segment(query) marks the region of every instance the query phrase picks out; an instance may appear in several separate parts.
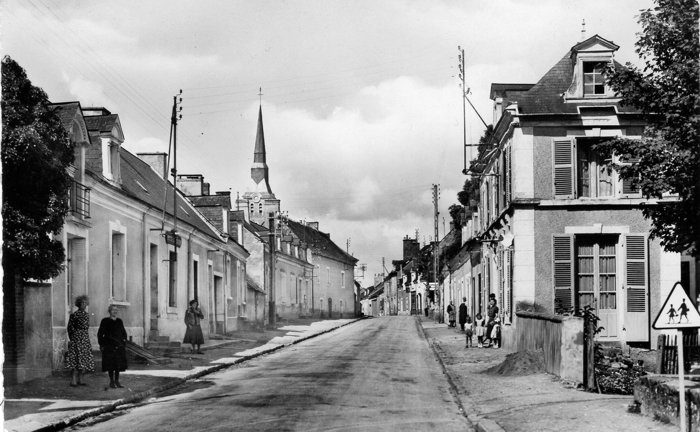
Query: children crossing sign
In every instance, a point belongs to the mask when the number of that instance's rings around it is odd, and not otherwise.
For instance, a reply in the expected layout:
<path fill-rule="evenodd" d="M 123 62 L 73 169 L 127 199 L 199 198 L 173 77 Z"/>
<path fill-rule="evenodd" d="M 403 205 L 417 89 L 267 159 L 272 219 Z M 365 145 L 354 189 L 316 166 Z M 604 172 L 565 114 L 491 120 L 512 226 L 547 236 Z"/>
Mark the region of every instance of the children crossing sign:
<path fill-rule="evenodd" d="M 653 324 L 653 328 L 658 330 L 671 329 L 700 328 L 700 314 L 686 293 L 679 281 L 674 286 L 659 312 Z"/>

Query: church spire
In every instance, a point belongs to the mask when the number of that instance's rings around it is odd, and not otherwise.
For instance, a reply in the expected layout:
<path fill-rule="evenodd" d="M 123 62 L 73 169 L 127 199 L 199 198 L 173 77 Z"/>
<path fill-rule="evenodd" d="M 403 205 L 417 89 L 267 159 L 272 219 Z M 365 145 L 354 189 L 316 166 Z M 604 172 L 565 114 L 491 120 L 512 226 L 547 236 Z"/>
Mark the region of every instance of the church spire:
<path fill-rule="evenodd" d="M 253 165 L 251 169 L 251 176 L 260 191 L 265 191 L 272 194 L 269 184 L 269 170 L 266 161 L 266 154 L 261 105 L 260 104 L 259 112 L 255 144 Z M 263 185 L 260 185 L 261 181 L 265 181 Z"/>

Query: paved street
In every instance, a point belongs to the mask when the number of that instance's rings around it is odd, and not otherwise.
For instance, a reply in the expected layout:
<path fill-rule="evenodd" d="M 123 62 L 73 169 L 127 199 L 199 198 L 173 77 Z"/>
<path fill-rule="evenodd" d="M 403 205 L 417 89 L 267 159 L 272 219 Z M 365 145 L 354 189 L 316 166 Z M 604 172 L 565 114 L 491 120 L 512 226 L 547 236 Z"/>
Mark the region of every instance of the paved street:
<path fill-rule="evenodd" d="M 471 428 L 450 393 L 447 380 L 413 317 L 385 317 L 364 320 L 230 369 L 207 376 L 191 385 L 191 392 L 157 398 L 144 405 L 124 410 L 76 426 L 71 430 L 131 430 L 138 424 L 138 430 L 160 431 L 173 430 L 254 430 L 258 431 L 401 430 L 465 431 Z"/>

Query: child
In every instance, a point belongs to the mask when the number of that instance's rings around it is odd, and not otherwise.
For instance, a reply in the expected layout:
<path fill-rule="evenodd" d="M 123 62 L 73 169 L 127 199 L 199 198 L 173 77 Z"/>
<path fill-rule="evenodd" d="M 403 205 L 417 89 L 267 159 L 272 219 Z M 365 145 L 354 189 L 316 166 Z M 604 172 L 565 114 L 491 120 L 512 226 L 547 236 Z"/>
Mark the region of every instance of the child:
<path fill-rule="evenodd" d="M 500 318 L 496 317 L 493 325 L 491 334 L 490 336 L 493 343 L 493 348 L 499 348 L 500 344 L 501 336 L 501 331 Z"/>
<path fill-rule="evenodd" d="M 465 348 L 469 348 L 473 347 L 472 337 L 473 335 L 473 326 L 471 318 L 469 315 L 467 315 L 465 324 L 466 344 Z"/>
<path fill-rule="evenodd" d="M 475 321 L 475 327 L 476 325 L 475 332 L 477 337 L 478 347 L 481 348 L 483 347 L 483 340 L 485 333 L 485 326 L 484 328 L 485 321 L 481 314 L 482 313 L 477 313 Z"/>

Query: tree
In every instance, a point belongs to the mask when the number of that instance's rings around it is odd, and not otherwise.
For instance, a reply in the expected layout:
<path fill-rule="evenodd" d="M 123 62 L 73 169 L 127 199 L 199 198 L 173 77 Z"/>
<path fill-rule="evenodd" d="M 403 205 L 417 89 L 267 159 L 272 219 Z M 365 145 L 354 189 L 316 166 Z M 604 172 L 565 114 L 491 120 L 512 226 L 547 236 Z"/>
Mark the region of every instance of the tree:
<path fill-rule="evenodd" d="M 23 68 L 8 56 L 2 59 L 2 149 L 0 153 L 3 173 L 2 179 L 3 253 L 3 267 L 6 276 L 18 276 L 22 278 L 46 279 L 57 276 L 62 270 L 65 254 L 62 243 L 52 237 L 61 231 L 68 208 L 68 194 L 71 178 L 66 170 L 73 159 L 73 150 L 67 134 L 56 114 L 50 109 L 48 97 L 43 90 L 32 85 Z"/>
<path fill-rule="evenodd" d="M 459 204 L 454 204 L 448 208 L 456 227 L 461 227 L 462 223 L 462 214 L 466 214 L 469 210 L 473 210 L 478 204 L 480 199 L 480 191 L 479 193 L 480 181 L 478 175 L 474 174 L 466 179 L 461 191 L 457 192 L 457 197 Z M 491 142 L 493 138 L 493 125 L 488 125 L 479 141 L 477 158 L 473 159 L 470 163 L 469 173 L 477 173 L 484 168 L 479 165 L 483 163 L 482 159 L 490 148 L 492 148 Z"/>
<path fill-rule="evenodd" d="M 697 0 L 656 0 L 656 8 L 642 11 L 639 18 L 642 30 L 636 43 L 636 50 L 645 65 L 641 70 L 629 63 L 623 68 L 615 68 L 611 64 L 606 71 L 606 79 L 611 88 L 621 96 L 621 104 L 638 108 L 648 121 L 641 140 L 619 138 L 597 145 L 600 150 L 617 154 L 622 161 L 635 161 L 630 165 L 616 165 L 622 178 L 635 181 L 646 198 L 661 199 L 666 192 L 678 195 L 679 200 L 662 200 L 656 205 L 643 206 L 643 215 L 652 222 L 651 236 L 659 238 L 665 250 L 676 252 L 687 251 L 696 257 L 700 251 L 700 205 L 698 195 L 700 187 L 700 167 L 698 151 L 700 139 L 700 56 L 698 27 L 699 9 Z"/>

